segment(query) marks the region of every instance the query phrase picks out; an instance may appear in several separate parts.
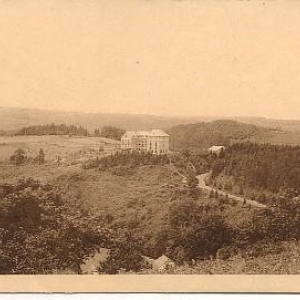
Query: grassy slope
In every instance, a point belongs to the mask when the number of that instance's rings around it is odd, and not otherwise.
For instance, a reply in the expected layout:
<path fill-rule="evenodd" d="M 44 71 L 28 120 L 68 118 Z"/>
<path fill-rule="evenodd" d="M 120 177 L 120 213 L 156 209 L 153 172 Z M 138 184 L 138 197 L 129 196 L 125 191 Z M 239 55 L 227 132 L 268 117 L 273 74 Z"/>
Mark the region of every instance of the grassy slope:
<path fill-rule="evenodd" d="M 120 176 L 114 175 L 109 171 L 100 172 L 96 170 L 81 170 L 79 180 L 73 181 L 71 178 L 68 182 L 70 188 L 67 192 L 67 196 L 71 199 L 80 199 L 91 207 L 93 213 L 101 216 L 110 215 L 114 218 L 113 223 L 122 224 L 127 224 L 131 221 L 138 221 L 141 230 L 155 229 L 164 222 L 165 215 L 171 202 L 173 191 L 173 187 L 182 185 L 180 178 L 176 176 L 172 177 L 170 171 L 164 167 L 154 166 L 142 166 L 136 169 L 135 175 L 126 175 Z M 57 181 L 63 183 L 65 179 L 63 177 Z"/>

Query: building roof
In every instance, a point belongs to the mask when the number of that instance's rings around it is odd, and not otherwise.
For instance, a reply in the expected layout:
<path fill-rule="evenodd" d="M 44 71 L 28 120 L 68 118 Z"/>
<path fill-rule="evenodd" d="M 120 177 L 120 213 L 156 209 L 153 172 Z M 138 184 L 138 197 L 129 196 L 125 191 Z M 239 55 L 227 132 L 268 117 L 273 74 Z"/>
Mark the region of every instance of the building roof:
<path fill-rule="evenodd" d="M 162 267 L 163 266 L 167 263 L 173 263 L 173 261 L 171 259 L 164 255 L 161 256 L 155 260 L 153 262 L 153 267 L 158 268 Z"/>
<path fill-rule="evenodd" d="M 142 258 L 145 259 L 143 260 L 149 263 L 150 264 L 152 264 L 154 260 L 153 258 L 147 256 L 143 256 L 142 254 Z"/>
<path fill-rule="evenodd" d="M 137 131 L 136 134 L 138 136 L 148 136 L 149 134 L 149 132 L 147 131 Z"/>
<path fill-rule="evenodd" d="M 151 129 L 150 136 L 157 136 L 168 137 L 169 135 L 161 130 L 157 129 L 153 129 L 152 131 Z"/>
<path fill-rule="evenodd" d="M 226 148 L 223 146 L 219 145 L 215 145 L 211 147 L 207 150 L 212 151 L 216 151 Z"/>
<path fill-rule="evenodd" d="M 134 136 L 151 136 L 164 137 L 168 137 L 170 136 L 161 130 L 157 129 L 149 131 L 128 131 L 122 136 L 125 137 L 130 138 Z"/>

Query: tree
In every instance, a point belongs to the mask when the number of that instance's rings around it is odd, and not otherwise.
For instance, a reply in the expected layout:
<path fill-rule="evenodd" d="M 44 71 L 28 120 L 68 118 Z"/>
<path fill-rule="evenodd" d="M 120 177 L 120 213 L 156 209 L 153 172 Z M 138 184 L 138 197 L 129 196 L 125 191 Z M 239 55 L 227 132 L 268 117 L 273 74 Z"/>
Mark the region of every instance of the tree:
<path fill-rule="evenodd" d="M 261 193 L 259 196 L 258 201 L 261 203 L 265 204 L 266 202 L 266 197 L 264 193 Z"/>
<path fill-rule="evenodd" d="M 110 251 L 109 256 L 107 260 L 101 264 L 99 271 L 100 273 L 102 272 L 110 274 L 117 274 L 119 271 L 124 270 L 128 272 L 131 271 L 138 271 L 142 269 L 144 264 L 143 265 L 142 248 L 140 242 L 140 238 L 135 237 L 128 232 L 123 236 L 116 240 L 111 250 Z"/>
<path fill-rule="evenodd" d="M 280 241 L 295 240 L 300 241 L 300 206 L 298 202 L 291 199 L 287 201 L 283 201 L 277 204 L 276 208 L 268 208 L 259 212 L 253 216 L 252 223 L 252 230 L 249 235 L 254 241 L 261 240 Z"/>
<path fill-rule="evenodd" d="M 208 258 L 210 255 L 215 256 L 218 250 L 224 246 L 230 244 L 233 237 L 233 231 L 225 223 L 220 215 L 211 215 L 209 219 L 207 218 L 203 218 L 199 225 L 187 235 L 186 240 L 189 245 L 187 253 L 189 258 Z"/>
<path fill-rule="evenodd" d="M 195 200 L 189 199 L 184 199 L 186 200 L 177 203 L 170 207 L 169 217 L 170 219 L 170 235 L 173 240 L 172 246 L 170 248 L 170 255 L 178 260 L 177 254 L 180 253 L 181 257 L 180 262 L 193 259 L 209 257 L 211 255 L 216 255 L 217 250 L 226 245 L 230 244 L 234 235 L 234 230 L 229 227 L 225 222 L 223 218 L 220 214 L 218 208 L 212 205 L 199 205 Z"/>
<path fill-rule="evenodd" d="M 11 160 L 16 166 L 24 164 L 26 160 L 26 153 L 24 149 L 20 148 L 19 148 L 15 151 L 14 156 L 13 154 L 10 158 L 10 162 Z"/>
<path fill-rule="evenodd" d="M 189 187 L 191 197 L 194 197 L 192 198 L 197 199 L 200 193 L 199 189 L 198 188 L 198 179 L 196 178 L 194 173 L 190 171 L 187 176 L 187 183 Z"/>
<path fill-rule="evenodd" d="M 44 164 L 45 162 L 45 154 L 43 149 L 41 148 L 39 151 L 38 157 L 37 158 L 38 160 L 38 164 Z"/>
<path fill-rule="evenodd" d="M 239 187 L 238 194 L 240 195 L 244 195 L 244 191 L 242 187 Z"/>
<path fill-rule="evenodd" d="M 232 191 L 232 185 L 231 181 L 225 181 L 224 189 L 227 191 Z"/>
<path fill-rule="evenodd" d="M 228 194 L 226 194 L 224 200 L 224 204 L 229 204 L 230 200 Z"/>
<path fill-rule="evenodd" d="M 101 131 L 100 135 L 104 137 L 119 140 L 121 140 L 122 135 L 125 133 L 125 130 L 117 127 L 111 126 L 103 126 L 101 130 Z"/>
<path fill-rule="evenodd" d="M 32 229 L 38 227 L 40 223 L 41 219 L 41 208 L 39 205 L 37 198 L 33 196 L 29 193 L 30 194 L 24 194 L 15 199 L 12 203 L 8 208 L 2 226 L 8 226 L 9 229 L 17 230 L 19 228 Z M 7 223 L 7 225 L 4 224 Z"/>
<path fill-rule="evenodd" d="M 180 155 L 186 158 L 189 158 L 191 156 L 192 152 L 188 149 L 183 149 L 180 151 Z"/>
<path fill-rule="evenodd" d="M 100 130 L 98 128 L 94 130 L 94 135 L 98 137 L 99 135 L 100 137 Z"/>

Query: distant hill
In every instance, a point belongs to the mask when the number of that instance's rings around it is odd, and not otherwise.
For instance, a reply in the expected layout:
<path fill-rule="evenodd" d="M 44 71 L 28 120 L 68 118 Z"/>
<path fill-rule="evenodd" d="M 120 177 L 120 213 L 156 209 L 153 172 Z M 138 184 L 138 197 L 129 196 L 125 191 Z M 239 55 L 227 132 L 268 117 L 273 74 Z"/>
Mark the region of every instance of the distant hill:
<path fill-rule="evenodd" d="M 289 132 L 293 132 L 300 133 L 300 120 L 293 120 L 275 119 L 271 119 L 260 117 L 233 117 L 232 119 L 240 122 L 252 124 L 258 126 L 267 127 Z"/>
<path fill-rule="evenodd" d="M 69 125 L 80 125 L 87 128 L 92 131 L 96 128 L 101 128 L 108 125 L 119 127 L 128 130 L 148 130 L 156 128 L 165 130 L 173 126 L 181 124 L 187 124 L 192 122 L 196 119 L 185 117 L 170 117 L 149 115 L 127 114 L 88 113 L 69 112 L 33 109 L 0 107 L 0 130 L 17 130 L 23 127 L 33 125 L 41 125 L 54 123 L 59 124 L 65 123 Z M 201 119 L 201 117 L 197 118 L 197 119 Z"/>
<path fill-rule="evenodd" d="M 207 123 L 203 122 L 194 124 L 188 124 L 175 126 L 168 130 L 168 132 L 171 136 L 171 148 L 175 150 L 186 148 L 192 149 L 193 150 L 198 149 L 198 150 L 207 148 L 213 145 L 229 145 L 233 141 L 237 141 L 250 139 L 266 133 L 272 129 L 260 127 L 250 124 L 246 124 L 231 120 L 217 120 Z"/>
<path fill-rule="evenodd" d="M 180 116 L 163 116 L 136 114 L 119 114 L 97 113 L 92 113 L 70 112 L 49 110 L 22 108 L 0 107 L 0 130 L 18 130 L 23 127 L 33 125 L 43 125 L 52 123 L 59 124 L 65 123 L 68 125 L 76 125 L 85 127 L 92 131 L 96 128 L 101 128 L 108 125 L 123 128 L 126 130 L 148 130 L 156 128 L 164 130 L 174 127 L 178 125 L 195 124 L 215 121 L 221 119 L 230 121 L 234 120 L 243 123 L 251 124 L 260 127 L 273 128 L 282 133 L 282 131 L 296 133 L 300 135 L 300 120 L 283 120 L 269 119 L 262 117 L 246 117 L 234 116 L 230 117 L 210 116 L 192 116 L 188 117 Z M 288 135 L 284 141 L 295 140 L 294 136 Z M 266 136 L 266 140 L 274 139 L 272 134 L 272 137 Z M 296 139 L 298 142 L 298 135 Z"/>

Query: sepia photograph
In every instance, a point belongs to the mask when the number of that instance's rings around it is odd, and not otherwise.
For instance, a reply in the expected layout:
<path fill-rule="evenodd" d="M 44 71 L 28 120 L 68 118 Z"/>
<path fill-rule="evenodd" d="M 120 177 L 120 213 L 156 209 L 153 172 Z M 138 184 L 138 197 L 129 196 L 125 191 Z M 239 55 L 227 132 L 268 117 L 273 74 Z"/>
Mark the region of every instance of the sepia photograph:
<path fill-rule="evenodd" d="M 300 254 L 300 3 L 295 1 L 181 0 L 0 0 L 0 282 L 0 290 L 62 291 L 66 279 L 69 291 L 250 291 L 299 290 Z M 288 278 L 277 275 L 291 275 L 298 285 L 286 284 Z"/>

